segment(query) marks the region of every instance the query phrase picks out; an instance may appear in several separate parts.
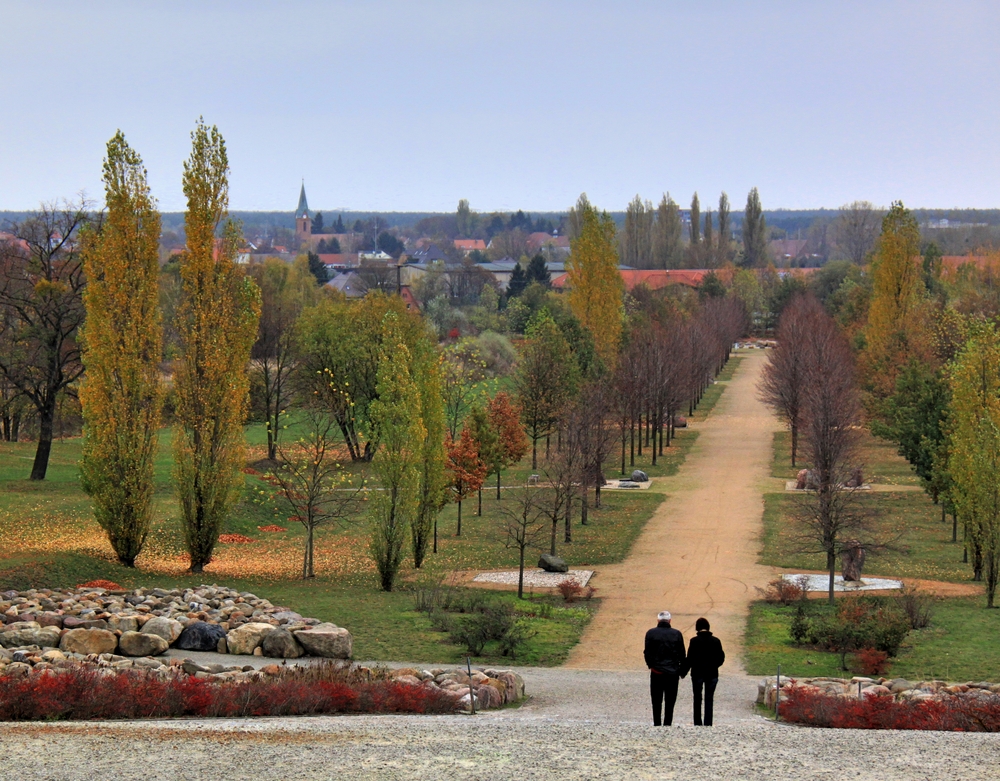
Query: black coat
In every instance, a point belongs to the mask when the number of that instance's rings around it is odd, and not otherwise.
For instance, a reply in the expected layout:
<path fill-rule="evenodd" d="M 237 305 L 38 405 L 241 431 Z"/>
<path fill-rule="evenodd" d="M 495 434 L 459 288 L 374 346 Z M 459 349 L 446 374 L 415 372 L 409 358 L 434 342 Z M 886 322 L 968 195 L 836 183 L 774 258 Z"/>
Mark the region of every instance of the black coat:
<path fill-rule="evenodd" d="M 649 630 L 645 635 L 644 657 L 647 667 L 659 673 L 682 676 L 686 675 L 683 637 L 680 631 L 671 628 L 667 622 L 660 622 L 657 626 Z"/>
<path fill-rule="evenodd" d="M 711 632 L 706 630 L 697 633 L 689 642 L 686 665 L 695 679 L 710 680 L 719 677 L 719 669 L 725 661 L 725 654 L 720 640 L 713 636 Z"/>

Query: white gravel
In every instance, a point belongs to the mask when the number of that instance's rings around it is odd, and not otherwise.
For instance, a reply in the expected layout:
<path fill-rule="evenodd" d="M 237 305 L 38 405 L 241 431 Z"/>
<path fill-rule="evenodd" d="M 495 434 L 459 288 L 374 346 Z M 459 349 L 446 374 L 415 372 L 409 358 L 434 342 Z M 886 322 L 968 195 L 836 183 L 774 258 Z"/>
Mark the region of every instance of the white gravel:
<path fill-rule="evenodd" d="M 836 575 L 834 581 L 834 591 L 839 592 L 852 592 L 901 589 L 903 585 L 900 580 L 870 577 L 863 577 L 860 582 L 844 582 L 842 575 Z M 806 583 L 805 590 L 811 592 L 827 592 L 829 585 L 829 576 L 825 574 L 786 574 L 782 576 L 782 580 L 798 585 L 801 581 Z"/>
<path fill-rule="evenodd" d="M 586 586 L 594 572 L 587 570 L 570 570 L 564 573 L 549 572 L 541 569 L 526 569 L 524 573 L 524 585 L 529 587 L 546 588 L 556 588 L 563 582 L 569 580 L 576 580 L 581 587 Z M 518 570 L 506 571 L 482 572 L 473 578 L 473 582 L 481 582 L 513 585 L 517 585 L 519 574 Z"/>

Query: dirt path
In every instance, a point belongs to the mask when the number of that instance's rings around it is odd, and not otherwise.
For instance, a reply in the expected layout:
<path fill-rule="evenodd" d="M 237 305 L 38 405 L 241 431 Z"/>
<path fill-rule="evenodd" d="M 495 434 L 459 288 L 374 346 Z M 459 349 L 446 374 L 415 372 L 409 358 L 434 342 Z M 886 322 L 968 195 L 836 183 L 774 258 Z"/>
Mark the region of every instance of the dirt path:
<path fill-rule="evenodd" d="M 704 423 L 698 424 L 699 438 L 677 475 L 663 480 L 668 496 L 646 526 L 625 562 L 600 568 L 592 582 L 599 590 L 603 604 L 568 660 L 567 667 L 609 670 L 644 670 L 642 655 L 644 632 L 654 624 L 657 611 L 670 610 L 674 617 L 673 625 L 690 637 L 697 617 L 706 616 L 727 649 L 726 673 L 742 672 L 742 638 L 748 605 L 755 595 L 754 586 L 763 586 L 773 576 L 771 569 L 756 564 L 763 507 L 761 498 L 768 483 L 773 434 L 781 425 L 757 398 L 756 384 L 767 358 L 764 351 L 747 354 L 715 409 Z"/>

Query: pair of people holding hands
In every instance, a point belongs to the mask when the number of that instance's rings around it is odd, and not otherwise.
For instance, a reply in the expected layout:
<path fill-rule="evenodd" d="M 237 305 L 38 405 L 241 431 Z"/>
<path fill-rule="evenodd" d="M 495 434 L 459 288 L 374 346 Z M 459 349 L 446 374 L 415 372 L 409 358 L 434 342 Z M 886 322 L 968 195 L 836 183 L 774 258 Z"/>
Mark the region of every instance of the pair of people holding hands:
<path fill-rule="evenodd" d="M 671 614 L 667 611 L 659 612 L 657 626 L 649 630 L 645 635 L 644 658 L 650 673 L 650 692 L 652 701 L 654 726 L 671 726 L 680 678 L 691 672 L 694 704 L 694 725 L 712 726 L 714 694 L 718 681 L 719 669 L 726 659 L 721 642 L 711 634 L 709 621 L 703 617 L 697 620 L 695 626 L 697 634 L 691 638 L 686 654 L 682 632 L 671 627 Z M 704 700 L 704 719 L 701 711 Z"/>

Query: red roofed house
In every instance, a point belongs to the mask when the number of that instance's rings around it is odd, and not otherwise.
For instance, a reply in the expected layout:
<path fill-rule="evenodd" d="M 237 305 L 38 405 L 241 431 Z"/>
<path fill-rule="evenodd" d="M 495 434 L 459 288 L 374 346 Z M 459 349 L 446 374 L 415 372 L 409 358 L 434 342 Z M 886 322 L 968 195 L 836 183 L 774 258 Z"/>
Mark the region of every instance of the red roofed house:
<path fill-rule="evenodd" d="M 454 244 L 455 248 L 467 255 L 474 251 L 485 251 L 487 248 L 485 242 L 480 239 L 455 239 Z"/>

